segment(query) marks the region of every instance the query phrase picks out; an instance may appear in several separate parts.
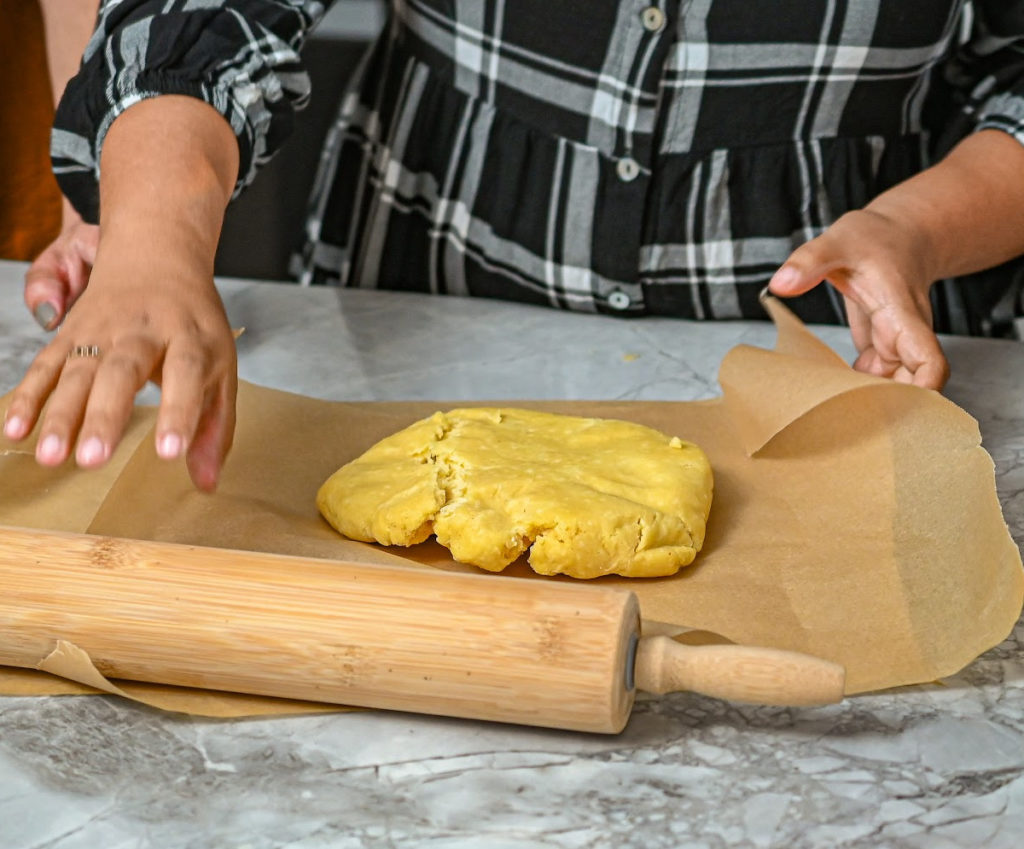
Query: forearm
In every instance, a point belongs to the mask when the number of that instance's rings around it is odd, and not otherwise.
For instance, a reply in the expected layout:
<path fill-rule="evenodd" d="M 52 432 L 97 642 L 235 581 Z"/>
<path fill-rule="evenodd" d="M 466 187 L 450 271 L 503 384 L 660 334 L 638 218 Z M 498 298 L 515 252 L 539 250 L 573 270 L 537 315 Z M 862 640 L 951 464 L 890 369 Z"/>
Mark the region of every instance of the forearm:
<path fill-rule="evenodd" d="M 169 3 L 164 0 L 121 0 L 103 4 L 92 39 L 86 47 L 81 70 L 69 81 L 57 111 L 51 143 L 51 157 L 60 187 L 86 222 L 97 223 L 99 218 L 99 165 L 109 125 L 141 100 L 156 95 L 180 95 L 205 98 L 232 127 L 239 153 L 235 191 L 248 184 L 289 133 L 295 110 L 305 105 L 309 95 L 309 78 L 302 68 L 299 51 L 304 38 L 324 12 L 323 0 L 206 0 L 200 3 Z"/>
<path fill-rule="evenodd" d="M 866 208 L 909 230 L 921 247 L 921 259 L 929 281 L 966 274 L 995 266 L 1024 253 L 1024 146 L 1010 135 L 999 130 L 983 130 L 967 137 L 939 163 L 878 196 Z"/>
<path fill-rule="evenodd" d="M 234 188 L 238 169 L 238 145 L 230 126 L 213 108 L 201 101 L 183 96 L 164 96 L 139 102 L 116 119 L 107 135 L 101 162 L 100 195 L 101 201 L 99 254 L 113 250 L 126 260 L 132 255 L 141 260 L 148 254 L 177 264 L 189 279 L 212 277 L 214 258 L 226 207 Z"/>
<path fill-rule="evenodd" d="M 40 0 L 40 7 L 43 15 L 47 60 L 54 105 L 58 103 L 67 83 L 78 70 L 84 50 L 93 31 L 97 16 L 99 0 Z"/>

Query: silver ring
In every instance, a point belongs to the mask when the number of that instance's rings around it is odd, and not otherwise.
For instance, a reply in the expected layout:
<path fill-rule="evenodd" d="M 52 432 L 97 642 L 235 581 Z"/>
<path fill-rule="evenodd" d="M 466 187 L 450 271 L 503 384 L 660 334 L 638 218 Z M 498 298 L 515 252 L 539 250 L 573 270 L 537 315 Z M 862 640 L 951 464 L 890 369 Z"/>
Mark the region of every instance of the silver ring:
<path fill-rule="evenodd" d="M 97 345 L 76 345 L 71 349 L 67 355 L 68 360 L 76 358 L 97 358 L 101 356 L 101 348 Z"/>

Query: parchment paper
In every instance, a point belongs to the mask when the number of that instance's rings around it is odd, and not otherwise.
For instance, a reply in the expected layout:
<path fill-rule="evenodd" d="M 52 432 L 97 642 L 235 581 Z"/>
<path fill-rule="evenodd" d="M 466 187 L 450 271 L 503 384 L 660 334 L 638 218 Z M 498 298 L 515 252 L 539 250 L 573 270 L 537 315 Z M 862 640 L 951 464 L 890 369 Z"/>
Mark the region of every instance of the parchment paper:
<path fill-rule="evenodd" d="M 509 402 L 513 406 L 633 420 L 701 444 L 715 471 L 715 493 L 705 547 L 693 565 L 665 579 L 598 579 L 637 592 L 644 618 L 713 632 L 737 643 L 772 646 L 808 652 L 846 665 L 848 694 L 934 680 L 955 673 L 1011 632 L 1024 603 L 1024 572 L 1019 549 L 1009 535 L 996 495 L 993 466 L 973 418 L 937 393 L 854 372 L 777 301 L 766 302 L 780 334 L 774 352 L 740 345 L 728 353 L 720 367 L 721 398 L 700 402 Z M 436 402 L 355 403 L 325 402 L 246 384 L 240 390 L 235 447 L 216 496 L 194 491 L 182 466 L 158 461 L 146 432 L 155 418 L 152 410 L 139 410 L 129 440 L 106 471 L 40 470 L 23 450 L 0 441 L 0 523 L 204 545 L 375 562 L 415 561 L 428 568 L 476 571 L 453 561 L 447 551 L 431 541 L 410 549 L 384 549 L 342 539 L 318 517 L 314 494 L 326 476 L 379 439 L 436 410 L 465 405 Z M 139 699 L 173 709 L 218 716 L 324 708 L 206 693 L 201 704 L 184 690 L 159 703 L 159 687 L 147 686 Z M 68 683 L 20 670 L 0 671 L 0 692 L 68 692 Z M 569 580 L 537 577 L 521 562 L 504 572 L 532 580 Z"/>

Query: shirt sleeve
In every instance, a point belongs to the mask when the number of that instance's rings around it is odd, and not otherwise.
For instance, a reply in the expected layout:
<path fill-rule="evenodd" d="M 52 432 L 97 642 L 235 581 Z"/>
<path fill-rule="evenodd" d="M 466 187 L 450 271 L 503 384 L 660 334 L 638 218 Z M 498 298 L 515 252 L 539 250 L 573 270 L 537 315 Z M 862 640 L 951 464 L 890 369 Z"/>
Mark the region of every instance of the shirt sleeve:
<path fill-rule="evenodd" d="M 326 3 L 302 0 L 102 0 L 94 33 L 86 48 L 79 73 L 68 84 L 57 109 L 51 140 L 51 160 L 60 188 L 87 222 L 99 221 L 99 166 L 103 141 L 112 122 L 131 105 L 147 98 L 168 94 L 190 95 L 211 104 L 229 123 L 239 141 L 240 165 L 235 196 L 252 180 L 261 165 L 273 155 L 291 131 L 295 111 L 308 102 L 310 79 L 300 63 L 299 50 L 306 36 L 324 14 Z"/>
<path fill-rule="evenodd" d="M 944 128 L 944 141 L 939 149 L 947 149 L 968 133 L 983 129 L 1000 129 L 1010 134 L 1024 145 L 1024 0 L 974 0 L 965 11 L 960 48 L 945 68 L 944 80 L 951 90 L 953 111 L 950 119 Z"/>

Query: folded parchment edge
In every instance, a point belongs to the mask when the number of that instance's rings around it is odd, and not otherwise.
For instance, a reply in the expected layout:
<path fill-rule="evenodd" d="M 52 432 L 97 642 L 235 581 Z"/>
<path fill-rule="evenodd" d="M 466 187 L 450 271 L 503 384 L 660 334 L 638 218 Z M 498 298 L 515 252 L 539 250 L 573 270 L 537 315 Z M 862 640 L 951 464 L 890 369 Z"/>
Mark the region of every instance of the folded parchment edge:
<path fill-rule="evenodd" d="M 361 709 L 338 704 L 310 702 L 214 691 L 202 691 L 169 685 L 122 681 L 116 684 L 101 673 L 87 652 L 72 642 L 58 638 L 53 649 L 35 665 L 34 669 L 87 688 L 81 695 L 108 694 L 118 696 L 160 711 L 207 719 L 240 719 L 261 717 L 345 712 Z M 204 697 L 208 707 L 197 704 L 196 693 Z"/>

